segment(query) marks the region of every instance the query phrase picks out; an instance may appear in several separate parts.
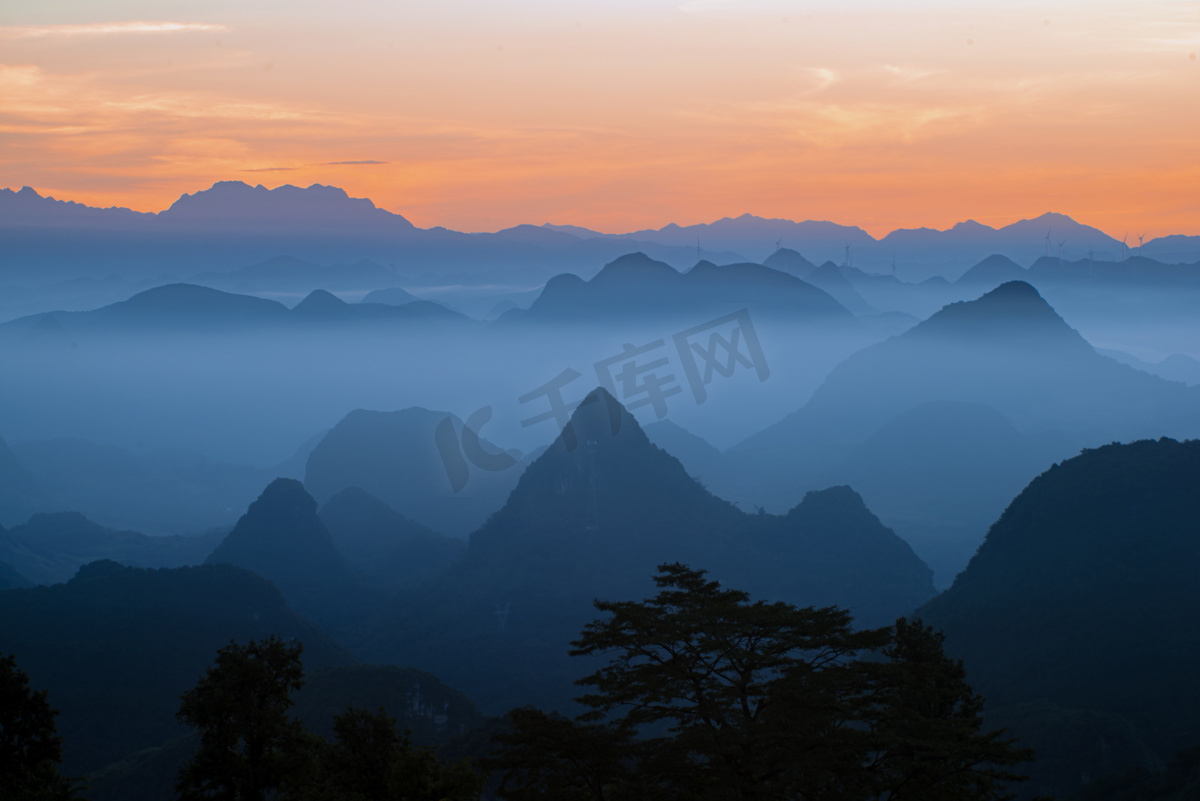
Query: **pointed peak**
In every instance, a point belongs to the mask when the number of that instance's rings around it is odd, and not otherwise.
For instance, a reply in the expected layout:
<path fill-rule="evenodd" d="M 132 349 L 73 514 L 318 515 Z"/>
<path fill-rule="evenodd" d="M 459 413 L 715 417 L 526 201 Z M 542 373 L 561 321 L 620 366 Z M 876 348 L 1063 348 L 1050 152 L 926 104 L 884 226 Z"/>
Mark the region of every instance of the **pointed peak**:
<path fill-rule="evenodd" d="M 1090 345 L 1060 317 L 1031 284 L 1025 281 L 1015 280 L 1004 283 L 975 300 L 949 304 L 902 336 L 908 337 L 936 336 L 958 339 L 982 338 L 996 344 L 1020 342 L 1037 347 L 1083 347 L 1090 350 Z"/>
<path fill-rule="evenodd" d="M 316 514 L 317 504 L 315 500 L 307 491 L 301 482 L 295 479 L 280 477 L 270 483 L 248 509 L 247 516 L 256 516 L 277 509 L 285 509 L 304 514 Z"/>

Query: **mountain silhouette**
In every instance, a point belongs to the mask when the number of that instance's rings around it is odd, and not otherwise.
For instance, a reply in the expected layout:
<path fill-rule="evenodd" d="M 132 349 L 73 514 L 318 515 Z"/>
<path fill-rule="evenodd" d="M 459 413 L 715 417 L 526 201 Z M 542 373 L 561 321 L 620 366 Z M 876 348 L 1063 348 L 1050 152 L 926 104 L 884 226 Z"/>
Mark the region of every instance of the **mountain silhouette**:
<path fill-rule="evenodd" d="M 826 263 L 815 269 L 806 276 L 805 280 L 826 292 L 852 313 L 859 316 L 877 314 L 879 311 L 870 306 L 845 276 L 840 268 L 827 261 Z"/>
<path fill-rule="evenodd" d="M 67 584 L 0 592 L 0 652 L 13 654 L 36 688 L 47 690 L 54 707 L 62 711 L 55 724 L 63 740 L 64 770 L 69 776 L 89 772 L 134 752 L 159 745 L 186 732 L 175 720 L 180 694 L 194 685 L 219 649 L 233 640 L 242 643 L 273 634 L 303 642 L 305 665 L 310 670 L 354 662 L 353 657 L 312 624 L 294 614 L 272 583 L 243 569 L 225 565 L 152 570 L 129 568 L 105 560 L 85 566 Z"/>
<path fill-rule="evenodd" d="M 277 301 L 189 284 L 171 284 L 144 291 L 127 300 L 85 312 L 60 312 L 30 316 L 0 324 L 0 333 L 24 335 L 34 332 L 43 340 L 52 335 L 62 338 L 64 332 L 111 334 L 153 334 L 296 333 L 334 323 L 345 325 L 399 325 L 443 323 L 454 326 L 471 323 L 468 318 L 437 303 L 419 300 L 400 306 L 371 303 L 349 305 L 324 289 L 315 289 L 291 310 Z"/>
<path fill-rule="evenodd" d="M 834 369 L 803 408 L 730 449 L 730 453 L 756 454 L 774 465 L 786 454 L 812 454 L 814 458 L 842 457 L 899 412 L 930 401 L 957 401 L 994 406 L 1019 429 L 1102 430 L 1124 438 L 1171 423 L 1184 426 L 1195 399 L 1185 390 L 1102 357 L 1046 303 L 1032 286 L 1023 282 L 1009 282 L 973 301 L 950 304 L 909 331 L 858 352 Z"/>
<path fill-rule="evenodd" d="M 392 590 L 411 586 L 449 566 L 459 557 L 466 545 L 464 540 L 442 536 L 397 512 L 383 502 L 356 487 L 341 490 L 320 508 L 319 515 L 331 534 L 334 545 L 350 566 L 382 588 Z"/>
<path fill-rule="evenodd" d="M 984 543 L 952 587 L 919 610 L 918 615 L 946 632 L 946 651 L 964 660 L 973 686 L 987 697 L 990 708 L 1003 709 L 1042 700 L 1064 710 L 1085 710 L 1131 720 L 1163 758 L 1200 739 L 1200 692 L 1193 677 L 1200 654 L 1200 638 L 1189 622 L 1200 618 L 1200 585 L 1195 581 L 1194 566 L 1200 558 L 1200 506 L 1196 502 L 1200 476 L 1200 441 L 1177 442 L 1166 438 L 1092 449 L 1054 466 L 1031 482 L 992 526 Z M 1027 713 L 1017 734 L 1034 737 L 1048 721 Z M 1138 755 L 1109 748 L 1107 770 L 1114 770 Z"/>
<path fill-rule="evenodd" d="M 805 281 L 818 267 L 795 250 L 780 247 L 763 261 L 764 266 L 792 274 Z"/>
<path fill-rule="evenodd" d="M 252 187 L 240 181 L 219 181 L 207 190 L 183 195 L 158 216 L 161 220 L 176 225 L 211 225 L 215 223 L 234 228 L 258 228 L 280 226 L 301 230 L 338 227 L 387 227 L 407 231 L 413 229 L 413 225 L 401 216 L 376 207 L 368 198 L 351 198 L 340 188 L 315 184 L 303 189 L 288 184 L 271 190 L 259 185 Z"/>
<path fill-rule="evenodd" d="M 653 444 L 677 458 L 691 476 L 703 483 L 704 476 L 718 471 L 721 458 L 721 452 L 705 440 L 681 427 L 668 419 L 663 419 L 644 426 L 644 432 Z"/>
<path fill-rule="evenodd" d="M 429 581 L 418 597 L 402 600 L 366 652 L 374 660 L 411 664 L 431 670 L 469 693 L 484 709 L 501 710 L 520 703 L 564 704 L 574 693 L 570 682 L 588 666 L 566 656 L 569 642 L 595 614 L 592 599 L 638 599 L 653 593 L 651 578 L 657 564 L 678 560 L 711 571 L 714 578 L 764 599 L 851 608 L 862 626 L 891 620 L 932 593 L 928 569 L 904 543 L 867 511 L 860 498 L 847 487 L 812 493 L 787 516 L 747 514 L 715 496 L 690 477 L 677 459 L 653 445 L 631 415 L 603 389 L 596 389 L 579 405 L 563 434 L 525 470 L 505 505 L 472 534 L 466 553 L 441 577 Z"/>
<path fill-rule="evenodd" d="M 998 254 L 993 254 L 969 269 L 957 279 L 956 284 L 964 286 L 977 287 L 995 287 L 1007 282 L 1025 280 L 1028 274 L 1026 270 L 1006 256 Z"/>
<path fill-rule="evenodd" d="M 782 316 L 794 321 L 855 326 L 853 316 L 827 293 L 791 275 L 758 264 L 735 264 L 720 266 L 702 260 L 685 273 L 680 273 L 670 266 L 635 252 L 610 262 L 589 282 L 571 274 L 563 274 L 551 279 L 529 309 L 523 313 L 509 312 L 504 319 L 561 323 L 634 318 L 671 319 L 691 319 L 731 313 L 743 307 L 755 314 Z"/>
<path fill-rule="evenodd" d="M 463 422 L 454 415 L 415 407 L 395 412 L 357 410 L 348 414 L 326 435 L 309 456 L 304 484 L 319 502 L 325 503 L 342 490 L 358 487 L 395 510 L 436 532 L 461 537 L 478 527 L 493 512 L 501 507 L 519 477 L 520 466 L 494 471 L 475 468 L 462 457 Z M 449 473 L 460 463 L 466 466 L 465 482 L 456 492 Z M 479 437 L 484 453 L 502 453 L 502 449 Z M 439 443 L 443 434 L 450 435 L 442 445 L 454 452 L 449 456 L 444 455 Z"/>
<path fill-rule="evenodd" d="M 343 641 L 353 640 L 352 633 L 367 623 L 363 616 L 382 599 L 350 567 L 335 546 L 331 535 L 319 516 L 317 503 L 298 480 L 281 478 L 272 482 L 207 558 L 205 564 L 231 564 L 248 569 L 270 580 L 280 587 L 291 606 Z"/>

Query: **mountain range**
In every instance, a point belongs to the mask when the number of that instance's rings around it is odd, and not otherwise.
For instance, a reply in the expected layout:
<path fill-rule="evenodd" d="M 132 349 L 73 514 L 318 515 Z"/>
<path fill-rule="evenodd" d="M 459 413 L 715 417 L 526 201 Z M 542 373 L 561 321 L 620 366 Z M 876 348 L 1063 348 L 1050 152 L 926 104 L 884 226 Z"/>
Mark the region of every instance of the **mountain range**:
<path fill-rule="evenodd" d="M 411 276 L 500 270 L 542 276 L 606 261 L 636 249 L 681 268 L 705 257 L 720 263 L 763 260 L 784 244 L 821 261 L 831 260 L 878 273 L 898 272 L 911 282 L 937 274 L 955 278 L 969 266 L 996 252 L 1025 263 L 1061 252 L 1076 260 L 1088 254 L 1105 261 L 1120 261 L 1131 251 L 1119 240 L 1061 214 L 1045 214 L 997 228 L 967 220 L 942 231 L 926 228 L 896 230 L 877 240 L 858 227 L 819 221 L 797 222 L 744 215 L 699 225 L 670 225 L 621 234 L 604 234 L 577 226 L 523 225 L 492 233 L 467 234 L 441 228 L 419 229 L 402 216 L 376 207 L 370 200 L 350 197 L 342 189 L 319 185 L 270 189 L 225 180 L 208 189 L 183 195 L 162 213 L 137 213 L 124 208 L 97 209 L 40 195 L 30 188 L 0 190 L 0 224 L 10 245 L 0 257 L 0 273 L 8 284 L 46 276 L 71 262 L 76 270 L 171 273 L 197 268 L 227 271 L 282 255 L 324 262 L 352 263 L 367 258 Z M 1200 237 L 1168 236 L 1146 241 L 1137 254 L 1188 262 L 1200 260 Z M 68 242 L 56 233 L 66 228 L 80 233 Z"/>

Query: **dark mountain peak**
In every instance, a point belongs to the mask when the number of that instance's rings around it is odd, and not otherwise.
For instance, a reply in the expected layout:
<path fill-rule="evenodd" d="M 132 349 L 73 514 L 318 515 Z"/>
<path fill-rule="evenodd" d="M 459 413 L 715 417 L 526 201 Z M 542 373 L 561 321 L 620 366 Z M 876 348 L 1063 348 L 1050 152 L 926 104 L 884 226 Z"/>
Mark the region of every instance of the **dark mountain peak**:
<path fill-rule="evenodd" d="M 679 278 L 680 274 L 671 265 L 652 259 L 641 251 L 619 257 L 605 265 L 590 283 L 597 286 L 609 286 L 629 282 L 637 282 L 671 280 Z"/>
<path fill-rule="evenodd" d="M 712 496 L 690 476 L 676 458 L 654 446 L 631 414 L 606 390 L 598 387 L 585 397 L 553 444 L 526 469 L 506 503 L 471 539 L 473 548 L 500 547 L 515 537 L 560 539 L 566 532 L 604 531 L 614 544 L 632 535 L 627 532 L 644 529 L 648 520 L 663 517 L 663 525 L 670 530 L 669 520 L 687 505 L 691 516 L 707 511 L 715 517 L 740 515 L 733 506 Z M 557 521 L 552 527 L 541 525 L 546 521 Z"/>
<path fill-rule="evenodd" d="M 272 482 L 252 504 L 230 533 L 206 560 L 206 564 L 231 563 L 251 570 L 284 585 L 305 577 L 340 578 L 349 570 L 336 549 L 330 534 L 317 514 L 317 503 L 300 482 L 294 479 L 280 478 Z"/>
<path fill-rule="evenodd" d="M 966 301 L 949 304 L 902 336 L 916 338 L 935 336 L 963 339 L 986 339 L 997 344 L 1020 342 L 1042 347 L 1082 347 L 1090 350 L 1090 345 L 1073 329 L 1069 326 L 1029 283 L 1017 280 L 1004 283 L 973 301 Z"/>
<path fill-rule="evenodd" d="M 848 485 L 839 485 L 820 490 L 807 491 L 801 503 L 788 512 L 788 517 L 804 516 L 815 518 L 826 518 L 844 520 L 853 520 L 867 516 L 874 519 L 861 495 Z"/>
<path fill-rule="evenodd" d="M 292 310 L 293 314 L 297 314 L 305 316 L 320 316 L 335 315 L 345 313 L 349 308 L 348 304 L 326 290 L 316 289 L 310 293 Z"/>
<path fill-rule="evenodd" d="M 295 521 L 306 522 L 317 512 L 317 503 L 298 480 L 287 478 L 276 478 L 251 505 L 244 519 L 249 518 L 254 522 L 260 522 L 267 519 L 278 520 L 285 516 Z"/>
<path fill-rule="evenodd" d="M 1084 582 L 1100 593 L 1110 582 L 1137 597 L 1127 583 L 1137 577 L 1161 576 L 1164 571 L 1181 570 L 1200 552 L 1200 508 L 1195 504 L 1196 487 L 1200 485 L 1200 439 L 1181 442 L 1165 438 L 1092 448 L 1043 472 L 1020 493 L 989 531 L 976 556 L 938 605 L 953 604 L 956 597 L 1005 594 L 1015 585 L 1047 594 L 1081 590 Z"/>
<path fill-rule="evenodd" d="M 649 443 L 648 439 L 635 419 L 618 400 L 603 387 L 597 387 L 588 393 L 573 413 L 568 425 L 586 442 L 598 443 L 612 439 L 623 431 L 640 442 Z M 560 434 L 560 442 L 564 435 Z"/>

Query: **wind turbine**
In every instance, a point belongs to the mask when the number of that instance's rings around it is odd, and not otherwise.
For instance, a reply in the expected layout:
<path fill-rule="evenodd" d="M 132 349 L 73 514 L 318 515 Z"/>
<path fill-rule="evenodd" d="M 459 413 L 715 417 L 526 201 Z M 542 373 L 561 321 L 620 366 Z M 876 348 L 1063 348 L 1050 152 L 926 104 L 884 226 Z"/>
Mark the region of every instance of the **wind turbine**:
<path fill-rule="evenodd" d="M 1064 260 L 1064 252 L 1065 240 L 1059 243 L 1060 257 L 1060 264 L 1062 264 Z"/>
<path fill-rule="evenodd" d="M 1139 257 L 1144 257 L 1144 246 L 1143 241 L 1146 233 L 1141 233 L 1143 234 L 1138 235 L 1139 243 Z"/>
<path fill-rule="evenodd" d="M 782 240 L 780 239 L 776 241 L 777 252 L 778 251 L 782 249 Z"/>
<path fill-rule="evenodd" d="M 850 254 L 851 250 L 850 246 L 847 242 L 845 245 L 845 258 L 843 266 L 848 267 L 850 266 Z"/>
<path fill-rule="evenodd" d="M 1045 256 L 1048 257 L 1049 255 L 1051 229 L 1048 229 L 1047 233 L 1045 237 Z"/>
<path fill-rule="evenodd" d="M 1126 260 L 1127 245 L 1128 231 L 1123 238 L 1122 243 L 1123 248 L 1122 251 L 1122 261 Z"/>

